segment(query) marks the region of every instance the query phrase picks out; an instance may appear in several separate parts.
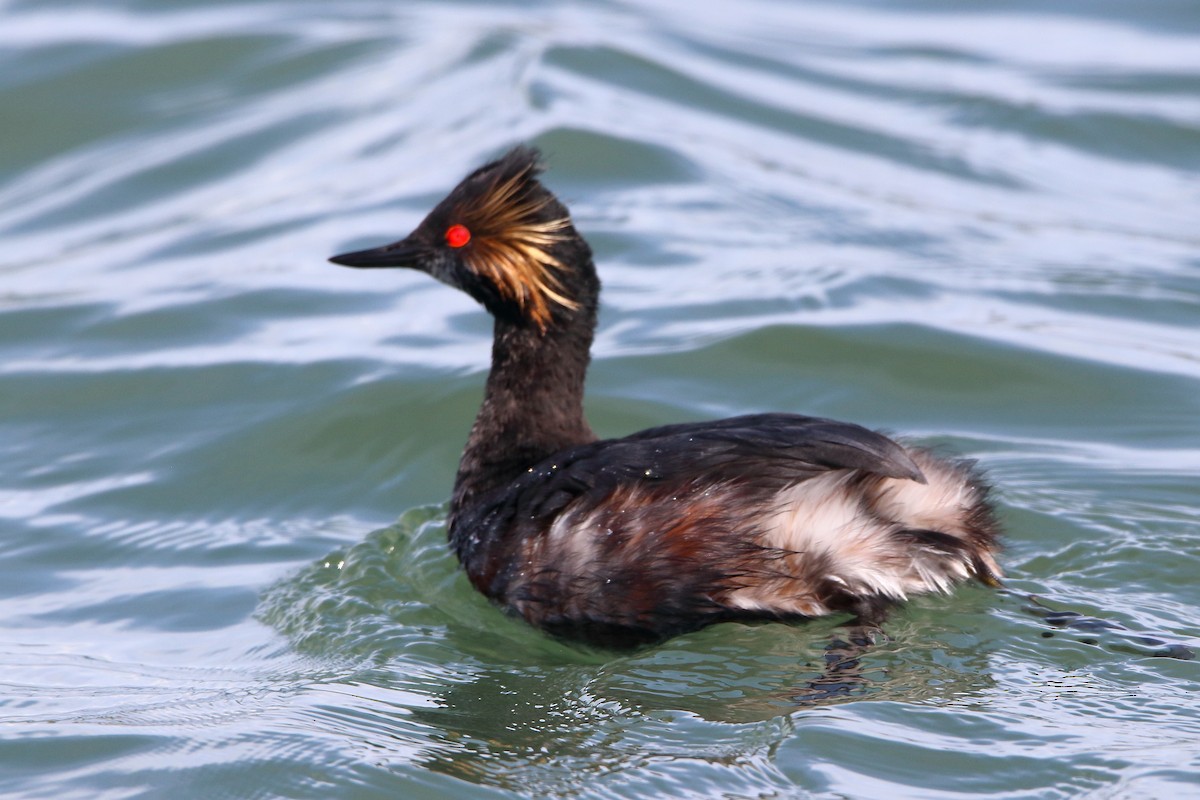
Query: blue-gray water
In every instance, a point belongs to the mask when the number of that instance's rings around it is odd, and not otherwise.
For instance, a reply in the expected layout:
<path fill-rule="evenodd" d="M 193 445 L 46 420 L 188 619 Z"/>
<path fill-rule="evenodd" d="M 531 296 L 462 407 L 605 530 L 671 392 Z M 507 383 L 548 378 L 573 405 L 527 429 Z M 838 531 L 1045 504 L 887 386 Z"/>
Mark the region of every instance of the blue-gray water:
<path fill-rule="evenodd" d="M 1200 797 L 1200 662 L 1168 657 L 1200 644 L 1200 4 L 1179 2 L 578 2 L 510 3 L 260 0 L 0 0 L 0 795 L 9 798 L 705 797 Z M 325 256 L 401 236 L 466 171 L 519 140 L 537 143 L 551 160 L 546 182 L 565 198 L 596 251 L 606 289 L 587 406 L 595 429 L 612 436 L 654 424 L 773 409 L 847 418 L 976 457 L 991 475 L 1010 538 L 1004 560 L 1015 595 L 975 586 L 913 603 L 887 625 L 888 640 L 863 654 L 844 694 L 813 694 L 839 619 L 798 626 L 719 626 L 629 655 L 582 651 L 541 637 L 473 595 L 444 546 L 443 505 L 488 366 L 490 323 L 470 300 L 417 274 L 339 270 Z M 1095 619 L 1061 628 L 1020 595 Z"/>

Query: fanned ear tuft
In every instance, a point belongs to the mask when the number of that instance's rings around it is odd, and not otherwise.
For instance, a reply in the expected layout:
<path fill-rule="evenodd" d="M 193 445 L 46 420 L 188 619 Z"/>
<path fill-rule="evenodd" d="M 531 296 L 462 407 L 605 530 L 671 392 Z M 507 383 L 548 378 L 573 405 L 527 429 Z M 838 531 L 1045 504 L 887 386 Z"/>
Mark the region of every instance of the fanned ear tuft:
<path fill-rule="evenodd" d="M 553 252 L 554 246 L 568 238 L 571 222 L 565 211 L 536 179 L 542 168 L 538 150 L 521 146 L 513 149 L 500 159 L 474 172 L 465 183 L 474 184 L 471 191 L 461 202 L 458 211 L 471 233 L 470 246 L 463 248 L 463 258 L 469 268 L 492 283 L 504 298 L 515 303 L 528 318 L 544 331 L 552 318 L 551 302 L 569 310 L 576 310 L 580 304 L 566 295 L 559 275 L 567 268 Z"/>

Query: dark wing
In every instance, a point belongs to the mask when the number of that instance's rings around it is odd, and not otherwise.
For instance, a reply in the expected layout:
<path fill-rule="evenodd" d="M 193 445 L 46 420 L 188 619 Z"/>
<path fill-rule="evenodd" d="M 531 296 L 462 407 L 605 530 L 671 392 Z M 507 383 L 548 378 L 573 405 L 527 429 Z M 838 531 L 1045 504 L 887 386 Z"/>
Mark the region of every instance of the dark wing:
<path fill-rule="evenodd" d="M 490 506 L 490 522 L 499 522 L 494 514 L 530 522 L 551 517 L 577 498 L 587 496 L 597 500 L 632 482 L 651 484 L 699 485 L 751 481 L 763 489 L 782 488 L 831 470 L 855 469 L 884 476 L 925 482 L 924 476 L 903 447 L 883 435 L 853 424 L 791 414 L 759 414 L 705 422 L 677 424 L 648 429 L 623 438 L 597 441 L 566 450 L 538 464 L 499 492 L 503 500 L 493 505 L 484 497 L 480 505 Z"/>
<path fill-rule="evenodd" d="M 751 459 L 781 460 L 806 470 L 806 474 L 837 469 L 858 469 L 888 477 L 913 479 L 924 484 L 925 480 L 919 468 L 903 447 L 885 436 L 854 424 L 827 419 L 788 414 L 772 413 L 728 418 L 709 422 L 687 423 L 652 428 L 611 442 L 615 443 L 652 441 L 665 448 L 675 448 L 689 459 L 690 443 L 697 443 L 702 451 L 713 450 L 716 456 L 722 451 Z"/>

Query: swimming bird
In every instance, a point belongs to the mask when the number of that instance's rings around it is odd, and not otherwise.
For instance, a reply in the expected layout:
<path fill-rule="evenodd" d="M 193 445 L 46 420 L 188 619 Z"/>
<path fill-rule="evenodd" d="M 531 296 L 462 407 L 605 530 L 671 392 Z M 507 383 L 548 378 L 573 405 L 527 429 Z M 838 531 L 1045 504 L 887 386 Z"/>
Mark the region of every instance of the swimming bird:
<path fill-rule="evenodd" d="M 332 257 L 335 264 L 361 268 L 402 267 L 417 269 L 472 296 L 494 317 L 492 360 L 483 401 L 461 457 L 449 506 L 448 539 L 471 582 L 485 597 L 552 634 L 604 645 L 635 645 L 729 620 L 799 620 L 846 612 L 863 625 L 879 625 L 891 608 L 914 594 L 944 592 L 970 577 L 997 586 L 1002 575 L 996 559 L 1000 531 L 983 480 L 970 461 L 945 458 L 851 423 L 787 413 L 763 413 L 718 420 L 664 425 L 619 438 L 598 439 L 585 418 L 582 401 L 601 288 L 590 247 L 576 229 L 567 209 L 540 181 L 540 153 L 522 145 L 469 174 L 401 241 Z"/>

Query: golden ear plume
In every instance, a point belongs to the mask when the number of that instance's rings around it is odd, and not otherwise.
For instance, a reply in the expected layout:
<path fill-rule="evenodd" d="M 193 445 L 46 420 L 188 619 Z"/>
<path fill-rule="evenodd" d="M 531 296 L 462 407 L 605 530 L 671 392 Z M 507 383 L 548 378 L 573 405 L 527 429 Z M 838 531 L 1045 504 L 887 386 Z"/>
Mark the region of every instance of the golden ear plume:
<path fill-rule="evenodd" d="M 566 216 L 548 220 L 541 219 L 541 214 L 553 200 L 547 193 L 528 191 L 535 165 L 531 163 L 516 173 L 499 180 L 485 191 L 466 213 L 472 233 L 471 247 L 463 257 L 475 272 L 491 280 L 502 296 L 514 302 L 544 333 L 551 318 L 551 301 L 569 310 L 578 309 L 579 303 L 566 296 L 558 274 L 567 268 L 550 250 L 567 237 L 562 233 L 570 227 L 570 219 Z"/>

